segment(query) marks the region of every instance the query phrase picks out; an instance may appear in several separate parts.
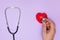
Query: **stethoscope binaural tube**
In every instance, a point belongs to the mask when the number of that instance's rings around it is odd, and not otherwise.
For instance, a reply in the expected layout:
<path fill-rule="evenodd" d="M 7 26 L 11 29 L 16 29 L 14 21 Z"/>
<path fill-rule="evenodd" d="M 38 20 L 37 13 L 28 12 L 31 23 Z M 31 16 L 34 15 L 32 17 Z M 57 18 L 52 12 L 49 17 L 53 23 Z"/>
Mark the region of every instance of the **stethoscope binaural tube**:
<path fill-rule="evenodd" d="M 7 7 L 5 10 L 5 16 L 7 27 L 7 28 L 9 32 L 9 33 L 13 35 L 13 40 L 15 40 L 15 35 L 17 32 L 19 27 L 19 23 L 21 15 L 21 9 L 18 7 Z M 8 9 L 18 9 L 19 13 L 19 17 L 17 25 L 17 28 L 15 32 L 14 33 L 10 31 L 8 21 L 7 17 L 7 13 L 6 13 Z"/>

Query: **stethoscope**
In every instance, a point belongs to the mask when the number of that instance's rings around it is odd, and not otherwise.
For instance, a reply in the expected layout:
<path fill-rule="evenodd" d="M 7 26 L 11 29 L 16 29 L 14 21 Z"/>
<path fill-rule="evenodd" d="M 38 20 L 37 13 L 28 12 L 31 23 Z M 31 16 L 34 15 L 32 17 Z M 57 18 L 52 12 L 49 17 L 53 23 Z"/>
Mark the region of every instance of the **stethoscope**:
<path fill-rule="evenodd" d="M 14 40 L 15 40 L 15 35 L 17 32 L 19 27 L 19 23 L 21 14 L 21 9 L 18 7 L 7 7 L 5 10 L 5 16 L 7 27 L 8 30 L 11 35 L 12 33 L 13 39 Z M 17 9 L 19 12 L 19 17 L 17 25 L 17 28 L 15 32 L 14 33 L 10 31 L 8 21 L 7 17 L 7 13 L 6 13 L 8 9 L 11 9 L 9 8 Z"/>

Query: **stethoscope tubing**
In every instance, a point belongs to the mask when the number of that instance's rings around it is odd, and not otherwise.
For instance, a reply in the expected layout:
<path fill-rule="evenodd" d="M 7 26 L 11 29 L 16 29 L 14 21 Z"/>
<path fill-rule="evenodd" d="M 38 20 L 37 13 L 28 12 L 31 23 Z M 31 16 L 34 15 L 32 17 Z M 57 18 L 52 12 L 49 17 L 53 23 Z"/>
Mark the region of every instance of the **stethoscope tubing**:
<path fill-rule="evenodd" d="M 15 40 L 15 34 L 17 33 L 19 26 L 20 22 L 19 21 L 20 21 L 21 13 L 21 9 L 18 7 L 7 7 L 5 10 L 5 16 L 7 27 L 7 28 L 9 32 L 9 33 L 13 35 L 13 40 Z M 11 8 L 18 9 L 19 13 L 19 20 L 18 18 L 17 28 L 15 32 L 14 33 L 10 31 L 8 21 L 7 17 L 7 13 L 6 13 L 8 9 L 10 9 Z"/>

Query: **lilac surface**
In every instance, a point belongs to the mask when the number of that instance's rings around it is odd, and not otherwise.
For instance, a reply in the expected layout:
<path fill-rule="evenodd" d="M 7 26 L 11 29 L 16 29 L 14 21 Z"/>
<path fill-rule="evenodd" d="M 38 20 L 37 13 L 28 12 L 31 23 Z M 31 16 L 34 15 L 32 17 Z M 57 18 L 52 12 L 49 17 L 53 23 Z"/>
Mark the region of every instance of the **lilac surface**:
<path fill-rule="evenodd" d="M 12 7 L 16 6 L 20 8 L 21 8 L 21 18 L 20 23 L 19 27 L 20 25 L 19 30 L 15 36 L 16 38 L 16 40 L 42 40 L 42 31 L 41 33 L 42 29 L 41 24 L 40 24 L 36 21 L 35 16 L 37 12 L 45 12 L 49 15 L 47 16 L 52 19 L 56 24 L 56 34 L 54 39 L 56 40 L 60 40 L 60 21 L 59 23 L 60 19 L 59 20 L 60 16 L 60 0 L 0 0 L 0 40 L 12 40 L 12 35 L 8 32 L 5 18 L 4 11 L 6 7 L 9 7 L 14 6 Z M 12 20 L 8 22 L 11 22 L 11 24 L 15 23 L 16 20 L 11 17 L 9 20 Z M 10 28 L 11 26 L 11 31 L 15 31 L 16 27 L 16 25 L 12 25 L 14 26 L 13 29 L 11 25 Z M 17 15 L 15 14 L 14 14 L 15 16 Z M 11 12 L 10 11 L 10 13 L 11 13 Z"/>

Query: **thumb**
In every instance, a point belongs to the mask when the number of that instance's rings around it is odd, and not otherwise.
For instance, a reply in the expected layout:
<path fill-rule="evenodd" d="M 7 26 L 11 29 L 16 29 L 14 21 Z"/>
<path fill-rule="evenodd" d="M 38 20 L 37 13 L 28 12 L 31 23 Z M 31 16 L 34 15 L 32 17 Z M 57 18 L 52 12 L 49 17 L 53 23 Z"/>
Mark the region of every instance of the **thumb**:
<path fill-rule="evenodd" d="M 43 34 L 46 34 L 46 26 L 45 22 L 42 22 L 42 30 Z"/>

